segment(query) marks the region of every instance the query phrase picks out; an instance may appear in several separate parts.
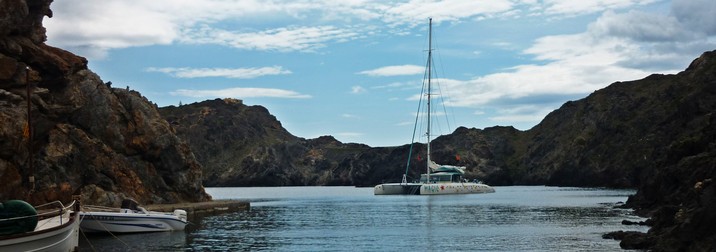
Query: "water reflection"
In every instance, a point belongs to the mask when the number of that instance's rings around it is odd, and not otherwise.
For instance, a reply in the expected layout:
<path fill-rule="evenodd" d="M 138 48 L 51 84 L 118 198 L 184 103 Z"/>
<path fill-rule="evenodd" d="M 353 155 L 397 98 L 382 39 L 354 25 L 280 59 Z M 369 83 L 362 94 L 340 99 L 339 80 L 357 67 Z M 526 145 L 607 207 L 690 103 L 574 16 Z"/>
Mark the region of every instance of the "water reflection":
<path fill-rule="evenodd" d="M 108 234 L 86 234 L 82 233 L 80 236 L 79 251 L 180 251 L 187 248 L 187 234 L 184 232 L 157 232 L 155 233 L 133 234 L 118 234 L 114 235 Z"/>

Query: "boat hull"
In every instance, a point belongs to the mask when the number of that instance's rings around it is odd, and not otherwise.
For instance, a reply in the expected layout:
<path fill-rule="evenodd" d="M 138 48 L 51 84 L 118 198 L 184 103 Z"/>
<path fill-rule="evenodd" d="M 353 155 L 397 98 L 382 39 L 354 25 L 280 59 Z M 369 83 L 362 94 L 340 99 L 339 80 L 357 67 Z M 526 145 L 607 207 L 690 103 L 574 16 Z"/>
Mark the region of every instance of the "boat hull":
<path fill-rule="evenodd" d="M 147 214 L 125 213 L 97 212 L 81 212 L 82 219 L 80 227 L 83 232 L 93 233 L 100 232 L 123 233 L 157 232 L 168 231 L 177 231 L 184 230 L 187 222 L 180 219 L 176 216 L 171 214 Z"/>
<path fill-rule="evenodd" d="M 490 193 L 495 193 L 494 189 L 488 185 L 479 183 L 436 183 L 432 184 L 414 183 L 388 183 L 386 184 L 380 184 L 374 187 L 374 195 L 433 195 L 456 194 L 467 194 Z"/>
<path fill-rule="evenodd" d="M 433 195 L 456 194 L 467 194 L 490 193 L 494 193 L 495 191 L 493 188 L 485 184 L 473 183 L 437 183 L 433 184 L 423 184 L 420 188 L 420 195 Z"/>
<path fill-rule="evenodd" d="M 79 236 L 79 226 L 80 222 L 76 213 L 73 213 L 68 216 L 58 216 L 42 220 L 38 223 L 38 227 L 43 227 L 53 225 L 53 223 L 58 223 L 55 227 L 43 229 L 39 228 L 33 232 L 26 233 L 0 238 L 0 251 L 34 251 L 38 252 L 51 251 L 75 251 L 78 246 Z"/>
<path fill-rule="evenodd" d="M 420 193 L 419 187 L 420 189 L 421 184 L 413 183 L 388 183 L 384 184 L 379 184 L 374 187 L 374 195 L 416 195 Z"/>

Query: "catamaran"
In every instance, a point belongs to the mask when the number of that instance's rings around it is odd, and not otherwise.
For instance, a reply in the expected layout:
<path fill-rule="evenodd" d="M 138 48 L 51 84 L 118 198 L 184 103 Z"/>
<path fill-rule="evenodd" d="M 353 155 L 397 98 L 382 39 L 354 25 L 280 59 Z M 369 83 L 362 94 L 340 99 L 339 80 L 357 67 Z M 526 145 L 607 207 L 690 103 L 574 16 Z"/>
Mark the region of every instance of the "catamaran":
<path fill-rule="evenodd" d="M 421 175 L 420 180 L 416 182 L 407 182 L 407 168 L 400 183 L 386 183 L 374 186 L 374 195 L 428 195 L 451 194 L 486 193 L 496 192 L 493 188 L 477 180 L 469 181 L 464 177 L 466 167 L 462 166 L 446 165 L 437 164 L 430 158 L 431 126 L 431 120 L 432 72 L 432 17 L 429 20 L 429 36 L 428 57 L 426 67 L 427 77 L 423 84 L 427 86 L 424 94 L 427 98 L 427 125 L 426 129 L 427 143 L 427 162 L 426 173 Z M 410 154 L 408 162 L 408 168 L 410 163 Z M 420 115 L 420 111 L 418 111 L 418 116 Z"/>

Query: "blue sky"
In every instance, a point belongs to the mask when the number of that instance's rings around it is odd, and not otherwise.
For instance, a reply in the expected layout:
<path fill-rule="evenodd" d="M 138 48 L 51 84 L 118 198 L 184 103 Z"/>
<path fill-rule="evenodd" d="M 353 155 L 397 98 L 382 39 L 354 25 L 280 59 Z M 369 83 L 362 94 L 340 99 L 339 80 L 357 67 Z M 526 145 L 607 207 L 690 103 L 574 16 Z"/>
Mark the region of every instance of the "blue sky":
<path fill-rule="evenodd" d="M 329 134 L 344 142 L 364 143 L 373 146 L 393 146 L 410 143 L 426 57 L 428 17 L 433 17 L 435 59 L 438 78 L 451 128 L 440 126 L 435 134 L 448 134 L 457 126 L 482 128 L 499 125 L 528 130 L 566 101 L 579 99 L 616 81 L 640 79 L 652 73 L 677 73 L 703 52 L 716 49 L 716 0 L 591 0 L 387 1 L 357 0 L 250 1 L 236 0 L 105 0 L 101 1 L 61 0 L 52 3 L 53 17 L 44 19 L 49 44 L 88 58 L 90 69 L 115 87 L 129 86 L 160 106 L 187 104 L 210 99 L 231 97 L 243 100 L 246 105 L 263 105 L 293 134 L 307 139 Z"/>

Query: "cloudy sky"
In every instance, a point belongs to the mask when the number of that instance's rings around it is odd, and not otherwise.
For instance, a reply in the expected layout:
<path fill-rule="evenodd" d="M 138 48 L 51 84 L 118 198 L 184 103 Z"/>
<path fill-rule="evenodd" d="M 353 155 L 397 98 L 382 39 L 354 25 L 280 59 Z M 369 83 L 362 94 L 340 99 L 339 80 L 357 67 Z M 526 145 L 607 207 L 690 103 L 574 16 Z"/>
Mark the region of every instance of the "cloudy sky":
<path fill-rule="evenodd" d="M 345 0 L 254 1 L 250 0 L 61 0 L 51 4 L 55 16 L 44 21 L 50 45 L 66 49 L 89 59 L 91 69 L 115 87 L 129 86 L 160 106 L 187 104 L 210 99 L 230 97 L 243 100 L 245 104 L 265 106 L 294 135 L 307 138 L 330 134 L 343 142 L 356 142 L 376 146 L 392 146 L 410 143 L 426 61 L 428 17 L 433 17 L 434 57 L 441 101 L 448 105 L 439 113 L 451 121 L 449 126 L 436 127 L 436 134 L 448 134 L 457 126 L 482 128 L 499 125 L 527 130 L 565 102 L 579 99 L 616 81 L 640 79 L 652 73 L 676 73 L 705 51 L 716 49 L 716 0 L 491 0 L 401 1 Z"/>

